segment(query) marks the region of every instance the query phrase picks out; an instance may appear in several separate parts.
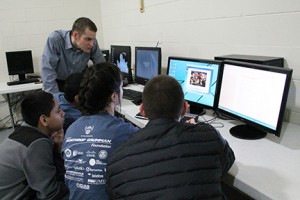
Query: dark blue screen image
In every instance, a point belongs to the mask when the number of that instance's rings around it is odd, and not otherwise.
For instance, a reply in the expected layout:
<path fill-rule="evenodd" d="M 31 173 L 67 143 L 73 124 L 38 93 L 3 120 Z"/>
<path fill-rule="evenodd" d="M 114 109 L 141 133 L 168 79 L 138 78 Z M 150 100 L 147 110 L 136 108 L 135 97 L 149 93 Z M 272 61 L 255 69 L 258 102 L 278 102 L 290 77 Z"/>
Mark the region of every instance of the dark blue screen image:
<path fill-rule="evenodd" d="M 146 50 L 138 50 L 136 54 L 137 63 L 136 64 L 136 72 L 138 77 L 144 78 L 149 80 L 153 77 L 157 75 L 158 75 L 158 70 L 157 70 L 159 66 L 159 53 L 158 51 Z"/>

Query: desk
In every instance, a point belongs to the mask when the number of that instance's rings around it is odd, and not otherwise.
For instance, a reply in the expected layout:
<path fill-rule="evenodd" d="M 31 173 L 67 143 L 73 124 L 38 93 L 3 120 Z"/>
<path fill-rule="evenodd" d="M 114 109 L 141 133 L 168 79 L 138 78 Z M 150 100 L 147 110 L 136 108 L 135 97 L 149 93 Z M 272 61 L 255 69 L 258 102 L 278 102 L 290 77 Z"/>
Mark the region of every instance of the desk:
<path fill-rule="evenodd" d="M 31 83 L 23 84 L 8 86 L 6 82 L 0 82 L 0 94 L 8 96 L 7 97 L 7 99 L 9 110 L 13 128 L 15 127 L 14 119 L 13 117 L 12 106 L 10 100 L 10 95 L 8 94 L 14 93 L 28 91 L 40 89 L 42 88 L 42 83 Z"/>
<path fill-rule="evenodd" d="M 296 200 L 300 199 L 300 126 L 289 123 L 283 123 L 281 137 L 279 138 L 271 134 L 269 134 L 264 138 L 257 140 L 244 140 L 233 137 L 229 132 L 230 128 L 241 123 L 234 120 L 223 120 L 219 119 L 216 121 L 221 123 L 225 126 L 218 129 L 222 135 L 229 143 L 231 147 L 235 152 L 236 160 L 229 172 L 224 178 L 224 182 L 229 185 L 230 185 L 249 196 L 255 199 L 266 200 Z M 130 121 L 140 127 L 144 127 L 148 121 L 135 118 L 135 114 L 139 111 L 139 107 L 124 99 L 122 102 L 122 107 L 123 115 Z M 212 118 L 212 113 L 208 111 L 204 116 L 207 120 Z M 201 122 L 201 117 L 198 118 Z"/>

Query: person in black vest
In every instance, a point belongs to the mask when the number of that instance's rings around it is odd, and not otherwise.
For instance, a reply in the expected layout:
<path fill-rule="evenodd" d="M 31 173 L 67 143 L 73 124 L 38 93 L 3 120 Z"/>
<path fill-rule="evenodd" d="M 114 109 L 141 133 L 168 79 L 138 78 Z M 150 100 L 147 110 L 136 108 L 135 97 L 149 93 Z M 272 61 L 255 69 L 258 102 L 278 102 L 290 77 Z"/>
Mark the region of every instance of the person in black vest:
<path fill-rule="evenodd" d="M 130 200 L 137 199 L 141 200 L 159 199 L 163 200 L 170 199 L 174 200 L 185 199 L 226 199 L 221 188 L 221 179 L 226 174 L 233 164 L 235 160 L 234 153 L 227 142 L 214 127 L 205 123 L 192 124 L 179 121 L 180 117 L 184 115 L 188 106 L 184 99 L 184 95 L 180 84 L 172 77 L 165 75 L 160 75 L 151 79 L 146 85 L 143 92 L 143 102 L 140 107 L 141 114 L 149 119 L 148 124 L 139 131 L 130 136 L 128 140 L 115 150 L 109 160 L 107 167 L 106 186 L 106 190 L 110 199 L 125 199 Z"/>
<path fill-rule="evenodd" d="M 64 182 L 64 171 L 63 160 L 61 154 L 61 147 L 63 140 L 63 131 L 64 113 L 59 106 L 50 93 L 39 90 L 27 95 L 21 104 L 21 111 L 24 122 L 21 126 L 17 127 L 12 134 L 7 137 L 0 145 L 0 196 L 2 200 L 21 199 L 41 199 L 56 200 L 65 199 L 68 194 L 68 189 Z"/>

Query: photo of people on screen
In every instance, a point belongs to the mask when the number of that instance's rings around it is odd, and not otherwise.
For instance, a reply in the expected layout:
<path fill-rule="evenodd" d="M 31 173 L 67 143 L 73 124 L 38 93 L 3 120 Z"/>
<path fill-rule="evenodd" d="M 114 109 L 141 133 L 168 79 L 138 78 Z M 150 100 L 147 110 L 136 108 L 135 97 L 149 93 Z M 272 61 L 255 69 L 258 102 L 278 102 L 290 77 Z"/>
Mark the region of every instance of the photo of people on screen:
<path fill-rule="evenodd" d="M 138 52 L 137 67 L 137 76 L 149 79 L 157 75 L 158 61 L 158 56 L 157 52 L 145 51 L 140 51 Z"/>
<path fill-rule="evenodd" d="M 119 59 L 117 59 L 117 66 L 120 68 L 121 72 L 128 73 L 128 63 L 126 57 L 126 52 L 121 52 L 119 55 Z"/>
<path fill-rule="evenodd" d="M 209 93 L 210 89 L 210 81 L 212 73 L 212 71 L 205 69 L 201 69 L 192 67 L 188 67 L 187 70 L 187 80 L 185 88 L 187 92 L 200 93 Z"/>
<path fill-rule="evenodd" d="M 191 71 L 191 75 L 190 82 L 191 85 L 196 85 L 200 86 L 205 87 L 206 83 L 206 81 L 207 73 L 203 72 Z"/>

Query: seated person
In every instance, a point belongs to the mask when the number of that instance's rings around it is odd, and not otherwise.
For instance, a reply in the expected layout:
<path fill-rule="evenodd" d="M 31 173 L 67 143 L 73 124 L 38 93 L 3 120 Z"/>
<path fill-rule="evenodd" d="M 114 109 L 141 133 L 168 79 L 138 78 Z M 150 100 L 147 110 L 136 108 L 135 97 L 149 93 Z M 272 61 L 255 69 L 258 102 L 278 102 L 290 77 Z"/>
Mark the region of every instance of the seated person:
<path fill-rule="evenodd" d="M 21 103 L 21 113 L 25 123 L 15 129 L 13 133 L 0 144 L 0 196 L 2 200 L 21 199 L 47 199 L 55 200 L 62 199 L 68 195 L 68 190 L 64 182 L 64 172 L 63 161 L 61 155 L 61 147 L 63 139 L 63 132 L 62 130 L 64 118 L 64 113 L 53 98 L 52 94 L 40 90 L 28 94 Z"/>
<path fill-rule="evenodd" d="M 80 86 L 80 85 L 83 75 L 82 73 L 74 73 L 69 76 L 66 81 L 64 87 L 64 93 L 60 92 L 53 94 L 54 97 L 60 106 L 61 108 L 65 113 L 65 119 L 63 128 L 65 132 L 69 126 L 77 119 L 82 116 L 82 112 L 79 110 L 79 106 L 77 102 L 78 101 L 78 97 Z"/>
<path fill-rule="evenodd" d="M 110 157 L 107 167 L 107 192 L 110 199 L 141 199 L 145 200 L 160 199 L 170 199 L 174 200 L 185 199 L 222 199 L 223 195 L 221 187 L 221 179 L 228 171 L 234 162 L 235 158 L 234 154 L 227 142 L 214 127 L 205 123 L 200 123 L 196 124 L 179 122 L 179 118 L 185 114 L 188 106 L 184 99 L 184 95 L 181 87 L 177 80 L 167 75 L 160 75 L 151 79 L 146 85 L 143 92 L 143 102 L 140 107 L 140 111 L 142 115 L 148 117 L 149 121 L 147 125 L 139 131 L 130 136 L 128 140 L 117 148 Z"/>
<path fill-rule="evenodd" d="M 108 199 L 105 191 L 106 175 L 106 166 L 108 158 L 113 150 L 127 139 L 130 135 L 139 129 L 131 124 L 124 122 L 123 118 L 117 118 L 115 115 L 115 107 L 120 104 L 123 94 L 121 73 L 119 68 L 113 64 L 109 63 L 102 63 L 90 67 L 85 71 L 78 98 L 79 103 L 84 115 L 71 124 L 67 130 L 63 146 L 63 154 L 66 171 L 65 179 L 70 191 L 70 200 L 80 200 L 84 199 L 93 200 L 99 199 L 104 200 Z"/>

